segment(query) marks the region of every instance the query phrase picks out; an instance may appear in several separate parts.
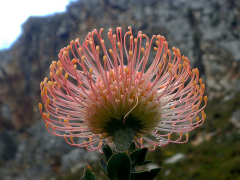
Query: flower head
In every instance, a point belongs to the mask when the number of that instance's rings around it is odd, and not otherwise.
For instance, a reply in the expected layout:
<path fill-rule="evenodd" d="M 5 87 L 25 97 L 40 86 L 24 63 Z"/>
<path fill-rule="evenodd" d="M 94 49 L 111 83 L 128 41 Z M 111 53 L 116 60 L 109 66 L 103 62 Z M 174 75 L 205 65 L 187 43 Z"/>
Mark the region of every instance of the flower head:
<path fill-rule="evenodd" d="M 154 35 L 150 39 L 140 31 L 134 39 L 131 28 L 127 31 L 123 37 L 121 28 L 116 28 L 116 34 L 109 30 L 108 35 L 112 48 L 107 50 L 101 34 L 104 29 L 100 29 L 99 34 L 96 29 L 88 33 L 85 40 L 81 46 L 78 39 L 69 43 L 71 44 L 60 50 L 58 63 L 54 60 L 50 66 L 50 79 L 46 78 L 40 83 L 41 92 L 41 96 L 45 106 L 46 112 L 45 114 L 42 109 L 42 104 L 39 104 L 39 108 L 48 131 L 55 135 L 64 137 L 67 142 L 72 145 L 81 147 L 85 147 L 89 150 L 95 150 L 100 149 L 102 142 L 105 141 L 110 144 L 114 143 L 119 151 L 126 150 L 133 140 L 138 147 L 142 147 L 149 142 L 153 147 L 165 145 L 170 142 L 179 143 L 185 143 L 188 139 L 188 132 L 203 124 L 206 116 L 203 110 L 207 103 L 207 97 L 203 97 L 205 86 L 199 78 L 199 73 L 198 69 L 191 70 L 190 63 L 187 57 L 181 55 L 180 50 L 173 47 L 173 56 L 168 48 L 168 44 L 165 38 L 160 35 Z M 152 47 L 155 51 L 155 58 L 150 60 L 149 56 Z M 77 142 L 75 137 L 87 138 L 87 141 Z M 148 61 L 151 63 L 147 69 Z M 201 114 L 200 118 L 197 114 Z"/>

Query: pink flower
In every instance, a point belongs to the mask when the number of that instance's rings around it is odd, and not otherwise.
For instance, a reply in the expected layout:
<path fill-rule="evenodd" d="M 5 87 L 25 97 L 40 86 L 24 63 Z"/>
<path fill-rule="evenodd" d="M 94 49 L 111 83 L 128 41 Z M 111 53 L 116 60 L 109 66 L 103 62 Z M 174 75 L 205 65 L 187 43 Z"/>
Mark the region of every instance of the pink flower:
<path fill-rule="evenodd" d="M 41 96 L 45 106 L 46 113 L 43 113 L 42 104 L 39 104 L 39 108 L 48 131 L 52 134 L 63 137 L 69 144 L 81 147 L 85 147 L 89 150 L 95 150 L 100 149 L 103 140 L 110 144 L 114 143 L 118 151 L 125 151 L 133 141 L 138 147 L 142 147 L 149 143 L 153 145 L 153 150 L 157 146 L 167 145 L 169 142 L 178 143 L 183 143 L 188 141 L 188 132 L 203 124 L 206 118 L 206 115 L 203 110 L 206 106 L 207 102 L 207 97 L 203 97 L 205 86 L 199 78 L 199 73 L 198 69 L 191 70 L 190 63 L 187 57 L 181 55 L 179 49 L 173 48 L 173 58 L 168 48 L 168 44 L 164 37 L 160 35 L 154 35 L 150 39 L 140 31 L 135 39 L 129 26 L 129 31 L 122 37 L 121 27 L 116 29 L 116 34 L 109 30 L 108 35 L 112 48 L 107 50 L 101 34 L 104 29 L 100 29 L 99 33 L 95 30 L 89 32 L 83 44 L 79 44 L 79 39 L 70 42 L 70 45 L 60 50 L 58 63 L 54 60 L 50 66 L 50 81 L 46 77 L 40 85 L 41 91 Z M 151 52 L 156 54 L 154 59 L 149 58 L 152 45 L 155 51 Z M 84 139 L 79 141 L 76 137 Z M 104 57 L 99 57 L 101 53 Z M 173 133 L 178 134 L 173 137 Z M 149 61 L 150 67 L 147 67 Z M 197 114 L 201 114 L 200 118 Z"/>

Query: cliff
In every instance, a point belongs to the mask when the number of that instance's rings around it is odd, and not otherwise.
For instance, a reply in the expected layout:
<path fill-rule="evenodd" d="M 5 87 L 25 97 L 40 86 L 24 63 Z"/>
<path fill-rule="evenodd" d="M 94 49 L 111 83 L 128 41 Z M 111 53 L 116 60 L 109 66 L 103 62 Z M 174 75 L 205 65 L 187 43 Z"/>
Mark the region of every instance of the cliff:
<path fill-rule="evenodd" d="M 37 180 L 51 177 L 65 169 L 68 161 L 65 155 L 72 152 L 82 153 L 86 150 L 76 150 L 65 143 L 63 139 L 49 135 L 45 129 L 38 110 L 38 102 L 41 102 L 39 84 L 49 72 L 49 65 L 53 60 L 57 60 L 59 51 L 63 47 L 69 44 L 72 39 L 79 38 L 82 43 L 89 31 L 102 28 L 106 31 L 110 28 L 114 29 L 120 25 L 124 32 L 130 25 L 135 34 L 140 30 L 147 35 L 160 34 L 165 36 L 169 43 L 170 47 L 174 46 L 179 48 L 182 54 L 190 59 L 192 67 L 198 68 L 206 85 L 206 91 L 211 101 L 219 97 L 224 101 L 233 100 L 240 91 L 240 2 L 236 0 L 194 0 L 190 1 L 184 0 L 139 0 L 83 0 L 69 4 L 66 12 L 44 17 L 31 17 L 22 25 L 22 34 L 12 46 L 11 49 L 0 51 L 0 173 L 4 175 L 5 179 L 22 179 L 35 176 Z"/>

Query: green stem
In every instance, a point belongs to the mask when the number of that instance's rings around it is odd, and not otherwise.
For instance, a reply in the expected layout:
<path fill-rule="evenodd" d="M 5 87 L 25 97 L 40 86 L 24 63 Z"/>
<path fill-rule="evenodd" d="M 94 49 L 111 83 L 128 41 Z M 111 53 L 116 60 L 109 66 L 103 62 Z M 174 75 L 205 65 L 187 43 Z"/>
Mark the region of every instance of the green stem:
<path fill-rule="evenodd" d="M 135 131 L 133 129 L 127 128 L 121 129 L 121 128 L 114 132 L 113 138 L 114 142 L 114 143 L 116 147 L 117 152 L 127 151 L 130 146 L 133 140 L 133 135 L 134 137 Z"/>

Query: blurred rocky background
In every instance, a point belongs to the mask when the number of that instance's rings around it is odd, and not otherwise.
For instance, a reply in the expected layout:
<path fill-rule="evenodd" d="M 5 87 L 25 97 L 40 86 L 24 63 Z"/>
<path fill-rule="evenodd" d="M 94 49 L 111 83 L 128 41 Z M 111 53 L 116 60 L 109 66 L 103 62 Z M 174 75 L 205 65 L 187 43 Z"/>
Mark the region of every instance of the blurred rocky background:
<path fill-rule="evenodd" d="M 79 179 L 82 174 L 82 167 L 85 162 L 90 163 L 100 180 L 102 175 L 98 173 L 97 165 L 91 162 L 98 160 L 100 153 L 96 152 L 88 152 L 82 148 L 76 148 L 66 144 L 63 138 L 53 136 L 48 133 L 38 111 L 38 103 L 41 102 L 40 97 L 39 83 L 49 74 L 49 65 L 53 60 L 57 60 L 59 51 L 63 47 L 69 44 L 72 39 L 79 38 L 82 43 L 88 32 L 97 29 L 104 28 L 106 33 L 109 28 L 114 29 L 120 25 L 125 32 L 130 25 L 136 35 L 139 30 L 148 35 L 159 34 L 166 36 L 170 46 L 178 47 L 182 53 L 190 59 L 192 67 L 197 67 L 206 85 L 206 93 L 210 100 L 206 110 L 207 120 L 203 126 L 190 133 L 190 139 L 188 143 L 179 145 L 172 144 L 158 149 L 149 155 L 149 159 L 154 158 L 156 163 L 151 166 L 163 166 L 163 170 L 157 178 L 162 179 L 178 179 L 211 180 L 240 179 L 240 95 L 240 0 L 234 0 L 112 0 L 81 0 L 77 2 L 72 2 L 67 8 L 67 12 L 45 17 L 31 17 L 22 25 L 22 34 L 10 49 L 0 51 L 0 179 L 9 180 L 42 180 L 47 179 L 56 180 Z"/>

